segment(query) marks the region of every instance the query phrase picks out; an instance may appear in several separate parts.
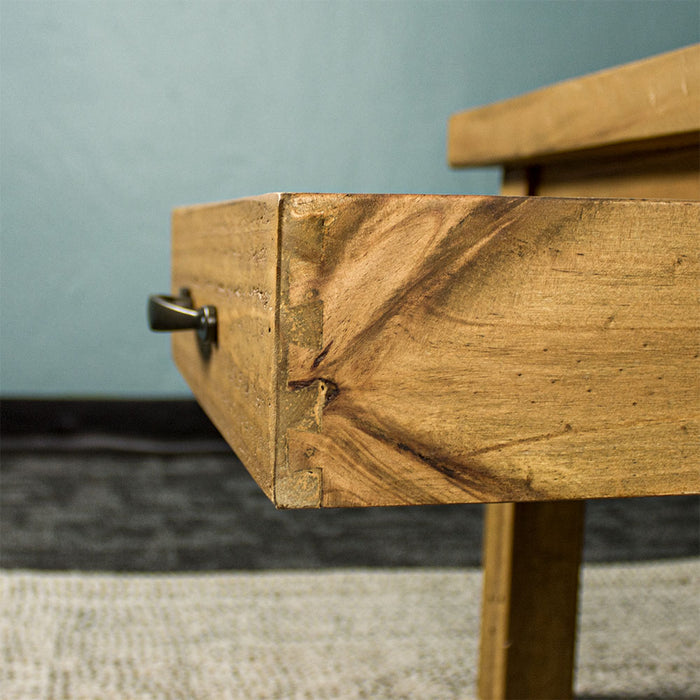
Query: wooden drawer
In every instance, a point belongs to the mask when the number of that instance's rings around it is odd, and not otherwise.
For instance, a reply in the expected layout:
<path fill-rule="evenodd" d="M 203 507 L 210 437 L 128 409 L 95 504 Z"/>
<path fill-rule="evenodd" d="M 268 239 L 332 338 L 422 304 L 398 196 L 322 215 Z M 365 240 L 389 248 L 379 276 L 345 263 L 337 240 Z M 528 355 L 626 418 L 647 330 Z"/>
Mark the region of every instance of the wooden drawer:
<path fill-rule="evenodd" d="M 218 316 L 218 343 L 202 354 L 195 333 L 173 334 L 174 360 L 201 404 L 266 494 L 281 508 L 558 500 L 698 492 L 698 236 L 700 203 L 687 201 L 514 197 L 312 194 L 286 193 L 175 210 L 173 217 L 172 290 L 190 289 L 195 306 L 215 305 Z"/>

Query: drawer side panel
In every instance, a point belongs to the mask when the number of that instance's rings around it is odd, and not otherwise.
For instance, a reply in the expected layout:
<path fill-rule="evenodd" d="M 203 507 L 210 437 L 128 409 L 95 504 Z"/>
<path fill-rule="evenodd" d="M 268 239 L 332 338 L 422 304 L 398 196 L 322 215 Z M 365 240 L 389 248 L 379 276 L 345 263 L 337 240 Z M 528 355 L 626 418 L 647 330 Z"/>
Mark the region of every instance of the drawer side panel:
<path fill-rule="evenodd" d="M 301 341 L 288 344 L 280 386 L 293 410 L 281 414 L 280 433 L 286 440 L 283 470 L 302 479 L 306 495 L 288 505 L 361 506 L 459 502 L 537 501 L 688 493 L 700 491 L 698 464 L 699 401 L 697 284 L 700 207 L 697 203 L 618 200 L 386 195 L 298 196 L 287 208 L 282 223 L 282 258 L 287 257 L 288 289 L 283 293 L 280 311 L 300 333 Z M 314 322 L 298 325 L 305 312 Z"/>

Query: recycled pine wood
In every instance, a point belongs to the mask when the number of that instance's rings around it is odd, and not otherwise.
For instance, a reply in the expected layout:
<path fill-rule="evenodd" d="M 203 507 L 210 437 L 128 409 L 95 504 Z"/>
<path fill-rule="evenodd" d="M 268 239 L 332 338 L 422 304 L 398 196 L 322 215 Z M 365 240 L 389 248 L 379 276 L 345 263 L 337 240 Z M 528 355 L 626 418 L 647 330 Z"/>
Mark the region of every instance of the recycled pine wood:
<path fill-rule="evenodd" d="M 658 56 L 560 83 L 512 99 L 452 115 L 448 129 L 448 162 L 454 166 L 469 166 L 527 161 L 541 163 L 549 157 L 571 157 L 575 152 L 606 148 L 608 153 L 639 151 L 641 141 L 657 140 L 657 149 L 697 144 L 700 127 L 700 45 L 694 45 Z"/>
<path fill-rule="evenodd" d="M 700 142 L 688 147 L 630 154 L 623 157 L 609 157 L 582 159 L 566 162 L 549 162 L 536 168 L 534 188 L 541 196 L 622 197 L 693 200 L 700 199 Z"/>
<path fill-rule="evenodd" d="M 218 342 L 210 358 L 202 356 L 194 333 L 172 334 L 172 348 L 174 360 L 202 407 L 245 465 L 267 496 L 273 499 L 276 416 L 275 394 L 276 388 L 278 195 L 269 195 L 215 206 L 198 206 L 175 209 L 172 218 L 172 274 L 173 294 L 183 287 L 190 288 L 195 306 L 213 303 L 218 311 Z"/>
<path fill-rule="evenodd" d="M 485 511 L 483 557 L 483 585 L 478 683 L 478 695 L 485 700 L 554 698 L 560 700 L 572 697 L 573 691 L 579 572 L 584 536 L 585 501 L 550 501 L 546 502 L 488 504 Z M 541 172 L 521 167 L 505 169 L 501 191 L 504 195 L 535 195 L 541 184 Z"/>
<path fill-rule="evenodd" d="M 491 700 L 510 698 L 521 700 L 563 700 L 572 697 L 579 570 L 583 541 L 585 501 L 564 501 L 560 502 L 490 504 L 486 510 L 484 553 L 485 558 L 480 647 L 479 697 Z"/>
<path fill-rule="evenodd" d="M 578 573 L 583 531 L 584 498 L 698 493 L 698 202 L 697 171 L 700 124 L 700 50 L 697 46 L 562 84 L 513 100 L 452 117 L 448 148 L 451 165 L 505 164 L 504 197 L 283 194 L 176 211 L 173 222 L 173 287 L 189 286 L 196 304 L 215 304 L 220 316 L 219 344 L 205 358 L 191 334 L 173 337 L 174 357 L 204 407 L 272 501 L 284 508 L 486 501 L 485 578 L 479 687 L 482 698 L 570 697 L 572 689 Z M 627 199 L 557 199 L 569 197 L 663 197 L 654 203 Z"/>
<path fill-rule="evenodd" d="M 570 698 L 573 694 L 578 579 L 584 526 L 584 501 L 561 501 L 557 502 L 491 504 L 487 506 L 484 537 L 484 577 L 478 690 L 481 698 L 492 700 L 507 698 Z M 502 193 L 513 195 L 613 197 L 643 197 L 696 200 L 700 198 L 700 146 L 695 135 L 689 145 L 659 150 L 659 144 L 668 141 L 663 134 L 650 134 L 648 141 L 615 145 L 616 155 L 610 156 L 611 148 L 551 154 L 527 165 L 505 166 Z M 513 158 L 512 154 L 502 154 L 506 162 Z M 607 95 L 613 102 L 616 95 Z"/>
<path fill-rule="evenodd" d="M 279 507 L 367 506 L 430 503 L 536 501 L 697 492 L 700 486 L 697 464 L 698 372 L 696 294 L 700 205 L 693 202 L 417 195 L 283 194 L 176 211 L 174 216 L 173 286 L 190 286 L 196 304 L 215 304 L 221 317 L 219 343 L 208 359 L 200 356 L 193 333 L 173 337 L 175 359 L 198 399 L 256 479 Z"/>

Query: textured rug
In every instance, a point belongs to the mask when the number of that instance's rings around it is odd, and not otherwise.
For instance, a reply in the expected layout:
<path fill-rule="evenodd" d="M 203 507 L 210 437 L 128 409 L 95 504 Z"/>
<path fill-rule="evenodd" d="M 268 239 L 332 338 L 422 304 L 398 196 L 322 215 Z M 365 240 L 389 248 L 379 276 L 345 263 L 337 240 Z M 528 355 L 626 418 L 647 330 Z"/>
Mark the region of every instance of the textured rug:
<path fill-rule="evenodd" d="M 318 572 L 179 574 L 104 574 L 7 571 L 0 574 L 1 694 L 6 700 L 63 698 L 90 699 L 148 699 L 367 698 L 473 698 L 478 648 L 481 573 L 477 570 L 414 569 L 410 570 L 335 570 Z M 629 564 L 589 564 L 583 567 L 576 688 L 579 696 L 592 699 L 631 697 L 699 697 L 700 563 L 699 559 Z"/>
<path fill-rule="evenodd" d="M 393 567 L 476 567 L 481 561 L 483 507 L 477 504 L 354 509 L 276 510 L 233 454 L 140 454 L 141 444 L 119 439 L 117 445 L 134 453 L 0 451 L 0 568 L 16 569 L 128 571 L 245 570 Z M 588 562 L 677 559 L 700 555 L 700 499 L 696 496 L 603 500 L 587 502 L 584 559 Z"/>

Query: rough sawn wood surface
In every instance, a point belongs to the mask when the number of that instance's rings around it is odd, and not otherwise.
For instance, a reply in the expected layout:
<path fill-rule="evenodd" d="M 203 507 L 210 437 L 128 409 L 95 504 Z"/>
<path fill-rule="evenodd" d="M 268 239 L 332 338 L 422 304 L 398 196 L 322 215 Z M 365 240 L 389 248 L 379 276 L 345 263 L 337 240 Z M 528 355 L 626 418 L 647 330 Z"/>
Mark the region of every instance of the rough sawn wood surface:
<path fill-rule="evenodd" d="M 279 507 L 392 505 L 390 504 L 555 500 L 698 492 L 697 202 L 438 195 L 282 195 L 197 208 L 198 218 L 175 226 L 174 286 L 190 286 L 197 305 L 215 303 L 223 319 L 219 345 L 207 361 L 198 354 L 194 337 L 174 337 L 175 358 L 198 398 L 247 466 Z M 202 243 L 209 216 L 227 225 L 220 229 L 230 247 L 209 252 Z M 249 217 L 251 205 L 264 226 L 248 226 L 245 237 L 223 231 L 236 228 L 237 212 Z M 251 250 L 266 287 L 239 271 Z M 244 441 L 232 427 L 242 411 L 250 428 Z M 199 259 L 194 266 L 189 246 L 196 245 Z"/>

